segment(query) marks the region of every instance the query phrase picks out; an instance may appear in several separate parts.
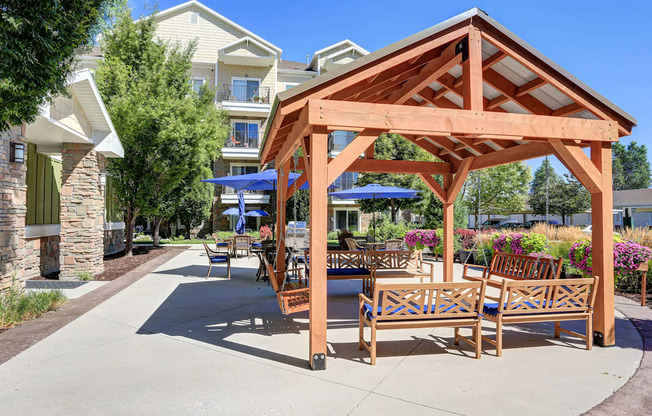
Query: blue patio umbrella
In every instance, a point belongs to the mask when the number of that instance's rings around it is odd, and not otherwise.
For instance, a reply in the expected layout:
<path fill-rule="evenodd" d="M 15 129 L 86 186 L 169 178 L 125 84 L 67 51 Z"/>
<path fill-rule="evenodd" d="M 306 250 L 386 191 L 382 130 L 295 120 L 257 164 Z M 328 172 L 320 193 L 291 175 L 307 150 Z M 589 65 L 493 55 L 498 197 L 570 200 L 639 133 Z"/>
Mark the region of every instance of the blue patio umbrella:
<path fill-rule="evenodd" d="M 237 234 L 244 234 L 245 228 L 245 206 L 244 191 L 239 190 L 237 194 L 238 194 L 238 204 L 239 216 L 237 224 L 235 230 Z"/>
<path fill-rule="evenodd" d="M 388 186 L 383 186 L 379 184 L 370 184 L 363 187 L 350 189 L 329 193 L 329 196 L 340 199 L 373 199 L 375 204 L 375 199 L 404 198 L 418 198 L 419 196 L 417 190 Z M 373 220 L 374 226 L 374 243 L 376 236 L 376 215 L 375 211 Z"/>
<path fill-rule="evenodd" d="M 255 217 L 259 217 L 268 216 L 270 215 L 266 212 L 262 210 L 256 209 L 257 210 L 252 210 L 246 213 L 245 216 Z"/>
<path fill-rule="evenodd" d="M 239 216 L 239 209 L 234 207 L 232 208 L 230 208 L 222 212 L 222 215 L 237 216 Z"/>

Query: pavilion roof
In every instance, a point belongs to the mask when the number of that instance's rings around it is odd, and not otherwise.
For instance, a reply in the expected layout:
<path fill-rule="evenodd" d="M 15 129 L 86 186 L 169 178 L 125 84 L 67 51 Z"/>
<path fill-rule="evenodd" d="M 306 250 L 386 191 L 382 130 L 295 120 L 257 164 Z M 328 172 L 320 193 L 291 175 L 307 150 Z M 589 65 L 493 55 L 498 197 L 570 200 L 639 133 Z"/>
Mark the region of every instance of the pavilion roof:
<path fill-rule="evenodd" d="M 447 62 L 446 71 L 424 87 L 397 102 L 395 98 L 414 84 L 429 78 L 423 76 L 438 69 L 437 65 L 443 55 L 457 48 L 469 27 L 476 28 L 482 32 L 483 88 L 484 111 L 566 117 L 593 120 L 611 120 L 617 122 L 620 136 L 629 134 L 637 122 L 634 118 L 583 83 L 480 10 L 475 8 L 448 20 L 299 85 L 289 90 L 281 92 L 276 97 L 261 150 L 262 163 L 272 161 L 282 147 L 301 111 L 310 99 L 315 99 L 458 109 L 464 108 L 462 66 L 460 60 Z M 482 155 L 529 143 L 525 140 L 508 140 L 474 139 L 468 136 L 454 134 L 448 137 L 406 137 L 446 162 L 456 163 L 466 157 Z M 535 157 L 551 153 L 546 151 L 531 155 Z"/>

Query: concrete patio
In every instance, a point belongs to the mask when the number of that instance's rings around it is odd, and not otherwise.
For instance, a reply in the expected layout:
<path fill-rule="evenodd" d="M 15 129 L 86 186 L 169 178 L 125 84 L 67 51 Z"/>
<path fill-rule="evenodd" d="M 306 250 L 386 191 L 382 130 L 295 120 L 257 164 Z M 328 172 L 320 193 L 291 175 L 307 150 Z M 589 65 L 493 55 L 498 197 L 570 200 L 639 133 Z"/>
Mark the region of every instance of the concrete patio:
<path fill-rule="evenodd" d="M 585 350 L 582 341 L 562 336 L 562 340 L 554 340 L 552 324 L 534 324 L 506 327 L 504 357 L 497 358 L 492 347 L 485 345 L 482 360 L 474 360 L 470 346 L 453 346 L 453 329 L 380 331 L 378 365 L 370 367 L 368 352 L 357 350 L 357 297 L 360 281 L 329 282 L 328 358 L 327 371 L 313 372 L 308 367 L 308 312 L 287 317 L 281 315 L 273 290 L 263 282 L 255 282 L 256 258 L 233 260 L 232 281 L 216 276 L 224 276 L 222 267 L 213 268 L 213 277 L 205 281 L 206 257 L 199 245 L 184 252 L 39 343 L 0 366 L 0 407 L 3 415 L 148 414 L 352 414 L 573 415 L 586 412 L 609 396 L 633 375 L 642 357 L 642 338 L 629 320 L 616 312 L 616 347 Z M 493 325 L 486 321 L 483 332 L 492 335 Z M 456 263 L 455 276 L 461 276 L 461 266 Z"/>

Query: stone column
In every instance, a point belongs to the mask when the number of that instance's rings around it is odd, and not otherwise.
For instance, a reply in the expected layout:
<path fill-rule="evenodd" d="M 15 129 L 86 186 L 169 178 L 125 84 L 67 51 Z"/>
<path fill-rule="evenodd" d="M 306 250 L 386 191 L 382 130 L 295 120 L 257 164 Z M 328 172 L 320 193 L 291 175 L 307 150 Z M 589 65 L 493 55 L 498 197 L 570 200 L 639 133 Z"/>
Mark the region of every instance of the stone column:
<path fill-rule="evenodd" d="M 14 132 L 0 133 L 0 291 L 7 289 L 10 285 L 14 276 L 21 281 L 24 277 L 24 270 L 22 262 L 24 257 L 25 243 L 26 194 L 27 189 L 26 180 L 27 163 L 19 163 L 9 162 L 10 142 L 22 143 L 27 146 L 24 137 Z"/>
<path fill-rule="evenodd" d="M 87 272 L 94 276 L 103 271 L 103 244 L 104 200 L 99 181 L 99 173 L 98 156 L 95 151 L 93 145 L 79 144 L 64 144 L 62 150 L 61 208 L 60 217 L 61 230 L 60 235 L 60 280 L 78 280 L 80 275 Z"/>

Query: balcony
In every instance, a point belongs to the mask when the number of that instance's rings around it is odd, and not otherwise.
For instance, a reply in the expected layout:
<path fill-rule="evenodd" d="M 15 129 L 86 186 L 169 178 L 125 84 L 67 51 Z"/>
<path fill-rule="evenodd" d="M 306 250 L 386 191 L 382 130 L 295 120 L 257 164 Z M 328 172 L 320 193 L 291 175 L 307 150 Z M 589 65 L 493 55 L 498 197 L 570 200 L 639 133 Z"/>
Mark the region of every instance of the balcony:
<path fill-rule="evenodd" d="M 270 102 L 270 88 L 257 85 L 242 85 L 224 84 L 218 92 L 217 101 L 221 102 L 222 108 L 226 110 L 231 116 L 254 116 L 265 117 L 269 115 L 271 107 Z"/>
<path fill-rule="evenodd" d="M 245 204 L 266 204 L 270 202 L 270 195 L 264 191 L 244 191 Z M 238 204 L 238 198 L 237 194 L 234 189 L 229 187 L 224 186 L 222 187 L 221 202 L 224 204 Z"/>
<path fill-rule="evenodd" d="M 227 159 L 258 160 L 260 137 L 260 131 L 249 131 L 233 129 L 229 137 L 228 137 L 222 150 L 222 158 Z"/>

